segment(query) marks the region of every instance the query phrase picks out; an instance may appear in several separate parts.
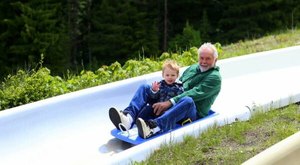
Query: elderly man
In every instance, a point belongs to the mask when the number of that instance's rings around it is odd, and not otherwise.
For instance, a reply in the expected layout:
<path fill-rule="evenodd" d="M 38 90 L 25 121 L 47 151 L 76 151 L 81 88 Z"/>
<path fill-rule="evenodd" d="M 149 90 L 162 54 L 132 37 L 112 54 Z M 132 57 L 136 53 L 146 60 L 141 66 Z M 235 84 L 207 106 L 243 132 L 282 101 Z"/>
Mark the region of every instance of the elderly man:
<path fill-rule="evenodd" d="M 192 65 L 184 71 L 183 75 L 180 77 L 180 81 L 183 83 L 184 91 L 183 93 L 179 95 L 174 97 L 167 101 L 154 104 L 153 106 L 154 112 L 158 115 L 163 114 L 155 119 L 146 121 L 140 118 L 137 119 L 136 123 L 138 130 L 139 135 L 143 138 L 147 138 L 153 135 L 158 132 L 164 132 L 174 128 L 177 122 L 182 121 L 188 119 L 192 121 L 199 119 L 208 115 L 208 111 L 215 100 L 221 89 L 221 77 L 219 72 L 219 68 L 216 64 L 218 56 L 218 53 L 214 45 L 210 43 L 205 43 L 198 48 L 199 63 Z"/>

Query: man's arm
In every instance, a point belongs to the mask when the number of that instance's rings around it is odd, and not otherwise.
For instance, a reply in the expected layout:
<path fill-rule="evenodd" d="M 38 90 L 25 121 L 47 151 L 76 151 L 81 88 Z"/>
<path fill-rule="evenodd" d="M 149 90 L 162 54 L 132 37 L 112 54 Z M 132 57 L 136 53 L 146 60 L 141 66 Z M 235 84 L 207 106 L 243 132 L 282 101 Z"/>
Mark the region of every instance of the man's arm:
<path fill-rule="evenodd" d="M 159 115 L 171 107 L 173 104 L 172 100 L 168 100 L 168 101 L 157 103 L 153 105 L 154 113 L 157 115 Z M 183 93 L 184 90 L 182 84 L 176 84 L 176 90 L 178 91 L 175 91 L 176 95 L 178 95 L 182 93 Z"/>
<path fill-rule="evenodd" d="M 220 91 L 221 85 L 221 79 L 219 76 L 215 75 L 210 75 L 207 77 L 196 86 L 195 85 L 192 89 L 185 91 L 181 94 L 171 99 L 173 101 L 176 103 L 177 102 L 182 98 L 186 96 L 187 96 L 191 97 L 194 101 L 198 101 L 210 97 Z"/>
<path fill-rule="evenodd" d="M 165 111 L 172 106 L 172 103 L 168 100 L 169 101 L 161 102 L 153 104 L 154 113 L 157 115 L 159 115 Z"/>

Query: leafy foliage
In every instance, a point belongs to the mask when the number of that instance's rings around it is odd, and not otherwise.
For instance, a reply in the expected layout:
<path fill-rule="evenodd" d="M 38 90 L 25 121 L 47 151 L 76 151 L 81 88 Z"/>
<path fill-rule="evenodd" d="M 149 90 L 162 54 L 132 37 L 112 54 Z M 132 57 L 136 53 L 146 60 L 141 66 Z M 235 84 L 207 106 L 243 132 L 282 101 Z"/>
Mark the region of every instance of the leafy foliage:
<path fill-rule="evenodd" d="M 108 66 L 105 65 L 95 71 L 82 70 L 79 75 L 67 75 L 65 79 L 58 76 L 51 76 L 51 71 L 47 68 L 42 66 L 42 60 L 40 63 L 40 68 L 36 70 L 32 70 L 28 71 L 20 70 L 14 75 L 8 75 L 2 83 L 0 87 L 0 110 L 6 109 L 36 101 L 62 94 L 86 88 L 99 85 L 133 77 L 157 71 L 161 70 L 161 66 L 163 61 L 170 58 L 176 60 L 182 66 L 191 65 L 197 61 L 197 48 L 193 47 L 186 51 L 181 54 L 175 53 L 163 53 L 159 58 L 159 60 L 152 60 L 148 58 L 141 60 L 129 60 L 122 66 L 119 62 L 115 62 Z"/>
<path fill-rule="evenodd" d="M 37 71 L 33 70 L 28 72 L 21 70 L 18 71 L 16 75 L 9 75 L 1 85 L 0 96 L 0 108 L 5 109 L 36 101 L 40 100 L 65 93 L 69 92 L 72 90 L 71 86 L 66 83 L 63 79 L 57 76 L 50 76 L 50 70 L 46 68 L 41 68 Z"/>

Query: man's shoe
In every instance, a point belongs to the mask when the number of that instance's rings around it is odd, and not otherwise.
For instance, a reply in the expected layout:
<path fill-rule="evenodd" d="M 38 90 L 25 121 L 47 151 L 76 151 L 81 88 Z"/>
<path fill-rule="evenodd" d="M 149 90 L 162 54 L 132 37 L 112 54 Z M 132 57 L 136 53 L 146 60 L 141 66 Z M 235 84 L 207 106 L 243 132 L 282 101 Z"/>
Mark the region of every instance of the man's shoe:
<path fill-rule="evenodd" d="M 151 120 L 147 121 L 144 120 L 140 118 L 138 118 L 136 122 L 137 128 L 138 128 L 138 132 L 139 136 L 145 139 L 150 137 L 156 133 L 160 130 L 156 123 Z"/>
<path fill-rule="evenodd" d="M 129 117 L 126 115 L 121 111 L 119 111 L 112 107 L 112 108 L 109 109 L 109 115 L 110 119 L 117 129 L 124 131 L 129 130 L 131 127 L 132 123 L 130 121 Z"/>

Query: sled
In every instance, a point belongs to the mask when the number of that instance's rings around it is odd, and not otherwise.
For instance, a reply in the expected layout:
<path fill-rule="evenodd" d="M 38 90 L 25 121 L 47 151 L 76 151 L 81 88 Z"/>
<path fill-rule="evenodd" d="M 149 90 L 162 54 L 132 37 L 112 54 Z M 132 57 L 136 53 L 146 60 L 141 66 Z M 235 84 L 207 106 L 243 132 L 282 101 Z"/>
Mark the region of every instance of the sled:
<path fill-rule="evenodd" d="M 184 128 L 186 126 L 191 124 L 195 124 L 204 120 L 212 117 L 217 115 L 219 114 L 215 112 L 211 110 L 210 109 L 208 116 L 202 118 L 190 123 L 182 125 L 180 124 L 176 124 L 176 127 L 173 129 L 167 132 L 156 134 L 146 139 L 141 138 L 138 134 L 138 130 L 135 124 L 130 130 L 124 131 L 117 129 L 116 128 L 111 131 L 111 135 L 122 141 L 123 141 L 136 145 L 146 142 L 150 140 L 158 137 L 175 130 Z"/>

